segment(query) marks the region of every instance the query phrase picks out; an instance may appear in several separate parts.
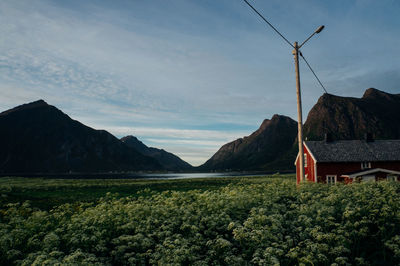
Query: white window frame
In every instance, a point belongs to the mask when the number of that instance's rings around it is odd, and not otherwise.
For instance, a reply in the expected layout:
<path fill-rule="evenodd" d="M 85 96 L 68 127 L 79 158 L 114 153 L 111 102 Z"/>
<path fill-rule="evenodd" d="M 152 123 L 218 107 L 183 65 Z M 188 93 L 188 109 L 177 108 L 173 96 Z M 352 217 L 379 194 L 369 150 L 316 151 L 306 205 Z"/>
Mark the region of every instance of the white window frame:
<path fill-rule="evenodd" d="M 397 181 L 397 176 L 396 175 L 392 175 L 388 174 L 387 176 L 387 180 L 390 181 Z"/>
<path fill-rule="evenodd" d="M 367 169 L 371 169 L 371 162 L 361 162 L 361 170 Z"/>
<path fill-rule="evenodd" d="M 337 182 L 337 175 L 326 175 L 326 183 L 329 184 L 336 184 Z"/>
<path fill-rule="evenodd" d="M 366 175 L 362 176 L 361 182 L 371 182 L 376 181 L 376 176 L 372 174 L 368 175 Z"/>

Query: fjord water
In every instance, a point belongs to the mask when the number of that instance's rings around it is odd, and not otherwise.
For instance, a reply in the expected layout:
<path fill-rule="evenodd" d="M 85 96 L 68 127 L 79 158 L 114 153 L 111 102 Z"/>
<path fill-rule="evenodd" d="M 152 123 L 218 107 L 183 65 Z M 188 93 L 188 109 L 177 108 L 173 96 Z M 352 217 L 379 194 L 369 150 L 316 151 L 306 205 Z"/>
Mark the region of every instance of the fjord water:
<path fill-rule="evenodd" d="M 13 175 L 8 174 L 4 176 L 33 177 L 49 178 L 62 179 L 142 179 L 151 180 L 182 179 L 205 178 L 219 178 L 226 177 L 231 178 L 249 176 L 262 176 L 274 174 L 270 172 L 230 172 L 198 173 L 171 173 L 173 172 L 165 173 L 142 173 L 137 173 L 72 173 L 64 174 L 66 173 L 58 174 L 39 173 L 35 174 L 17 174 Z"/>
<path fill-rule="evenodd" d="M 255 173 L 233 172 L 228 172 L 226 173 L 178 173 L 156 174 L 147 174 L 139 175 L 138 178 L 155 179 L 182 179 L 203 178 L 208 178 L 227 177 L 231 177 L 231 178 L 247 176 L 263 176 L 269 174 L 267 173 Z"/>

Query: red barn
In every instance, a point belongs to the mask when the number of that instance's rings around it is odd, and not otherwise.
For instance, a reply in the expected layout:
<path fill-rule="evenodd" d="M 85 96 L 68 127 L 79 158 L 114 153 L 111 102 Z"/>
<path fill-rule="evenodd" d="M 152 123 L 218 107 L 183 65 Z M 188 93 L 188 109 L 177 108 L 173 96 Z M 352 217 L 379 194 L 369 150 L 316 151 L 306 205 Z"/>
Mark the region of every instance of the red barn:
<path fill-rule="evenodd" d="M 370 136 L 364 140 L 347 140 L 333 141 L 326 137 L 324 141 L 307 141 L 303 142 L 305 168 L 304 172 L 306 180 L 312 182 L 330 183 L 343 182 L 347 183 L 372 180 L 400 180 L 400 140 L 373 140 Z M 296 170 L 297 184 L 301 181 L 299 170 L 298 155 L 295 162 Z"/>

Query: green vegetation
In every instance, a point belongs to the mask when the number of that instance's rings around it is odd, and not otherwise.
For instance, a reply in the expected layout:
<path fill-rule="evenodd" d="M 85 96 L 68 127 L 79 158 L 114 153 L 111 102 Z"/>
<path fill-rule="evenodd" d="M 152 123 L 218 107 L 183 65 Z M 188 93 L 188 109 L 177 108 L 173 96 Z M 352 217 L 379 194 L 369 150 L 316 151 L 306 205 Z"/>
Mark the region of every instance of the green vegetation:
<path fill-rule="evenodd" d="M 94 264 L 133 265 L 165 264 L 188 265 L 298 265 L 398 265 L 400 261 L 400 183 L 385 182 L 330 186 L 321 184 L 307 184 L 296 187 L 294 177 L 256 177 L 251 178 L 145 181 L 119 180 L 48 180 L 6 179 L 0 180 L 0 192 L 2 199 L 0 213 L 0 265 L 19 264 L 26 265 L 51 264 L 90 265 Z M 46 205 L 36 199 L 42 194 L 50 203 Z M 118 192 L 119 194 L 105 193 L 105 191 Z"/>
<path fill-rule="evenodd" d="M 88 202 L 95 202 L 108 193 L 112 193 L 114 197 L 135 197 L 151 195 L 150 192 L 177 191 L 187 191 L 196 189 L 201 191 L 218 189 L 227 185 L 245 182 L 246 183 L 262 183 L 270 180 L 270 177 L 250 177 L 234 178 L 230 177 L 183 179 L 170 180 L 128 179 L 54 179 L 32 178 L 0 178 L 0 207 L 8 203 L 15 203 L 28 201 L 32 207 L 37 207 L 43 210 L 49 210 L 54 207 L 65 203 Z M 287 175 L 283 177 L 289 179 L 293 179 L 293 175 Z"/>

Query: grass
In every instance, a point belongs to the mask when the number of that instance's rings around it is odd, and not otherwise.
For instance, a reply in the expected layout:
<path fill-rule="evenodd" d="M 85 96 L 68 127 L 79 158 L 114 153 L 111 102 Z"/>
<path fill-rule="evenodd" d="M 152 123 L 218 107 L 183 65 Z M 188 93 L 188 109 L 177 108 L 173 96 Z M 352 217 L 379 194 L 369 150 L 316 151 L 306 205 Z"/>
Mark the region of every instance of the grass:
<path fill-rule="evenodd" d="M 0 178 L 0 208 L 8 203 L 12 203 L 30 201 L 31 206 L 39 208 L 43 210 L 49 210 L 54 207 L 65 203 L 84 202 L 95 202 L 108 193 L 117 194 L 118 197 L 134 196 L 132 197 L 147 196 L 155 192 L 171 191 L 208 190 L 214 190 L 232 184 L 243 182 L 251 184 L 262 183 L 266 182 L 277 176 L 240 177 L 192 178 L 194 179 L 158 180 L 132 179 L 58 179 L 36 178 L 8 177 Z M 284 178 L 295 180 L 293 175 L 285 175 Z M 281 174 L 278 178 L 282 178 Z"/>

